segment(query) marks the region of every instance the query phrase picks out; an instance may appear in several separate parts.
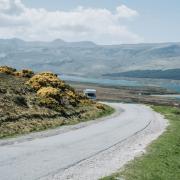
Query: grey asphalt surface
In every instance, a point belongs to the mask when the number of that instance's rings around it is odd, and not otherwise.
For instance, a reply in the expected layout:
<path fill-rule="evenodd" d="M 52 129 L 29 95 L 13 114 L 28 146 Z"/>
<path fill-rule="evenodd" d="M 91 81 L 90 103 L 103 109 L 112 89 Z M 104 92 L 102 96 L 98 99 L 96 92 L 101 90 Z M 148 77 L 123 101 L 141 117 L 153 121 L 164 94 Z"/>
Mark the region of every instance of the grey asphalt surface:
<path fill-rule="evenodd" d="M 112 103 L 111 106 L 115 107 L 117 111 L 125 110 L 115 117 L 112 117 L 103 121 L 98 122 L 82 128 L 59 134 L 53 136 L 35 139 L 31 141 L 19 142 L 10 145 L 6 145 L 0 146 L 0 180 L 34 180 L 43 178 L 47 176 L 62 172 L 66 169 L 105 150 L 124 140 L 147 127 L 151 121 L 151 120 L 155 118 L 153 111 L 146 107 L 146 106 L 134 104 L 128 104 Z"/>

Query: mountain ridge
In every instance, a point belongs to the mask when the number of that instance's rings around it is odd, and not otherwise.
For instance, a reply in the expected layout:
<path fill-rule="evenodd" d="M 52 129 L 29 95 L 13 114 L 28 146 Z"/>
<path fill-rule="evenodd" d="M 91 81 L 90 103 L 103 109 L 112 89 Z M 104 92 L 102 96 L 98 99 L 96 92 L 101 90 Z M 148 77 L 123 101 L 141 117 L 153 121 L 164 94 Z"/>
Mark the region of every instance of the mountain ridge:
<path fill-rule="evenodd" d="M 153 43 L 131 44 L 109 45 L 99 45 L 89 41 L 71 42 L 67 42 L 59 39 L 49 42 L 31 41 L 29 42 L 15 38 L 13 39 L 0 39 L 0 64 L 3 65 L 13 66 L 16 68 L 21 69 L 28 66 L 28 68 L 34 69 L 36 71 L 41 71 L 48 70 L 57 73 L 69 74 L 73 72 L 73 74 L 87 76 L 93 76 L 98 77 L 104 74 L 119 73 L 128 71 L 143 70 L 157 70 L 176 69 L 180 68 L 180 42 L 166 43 Z"/>

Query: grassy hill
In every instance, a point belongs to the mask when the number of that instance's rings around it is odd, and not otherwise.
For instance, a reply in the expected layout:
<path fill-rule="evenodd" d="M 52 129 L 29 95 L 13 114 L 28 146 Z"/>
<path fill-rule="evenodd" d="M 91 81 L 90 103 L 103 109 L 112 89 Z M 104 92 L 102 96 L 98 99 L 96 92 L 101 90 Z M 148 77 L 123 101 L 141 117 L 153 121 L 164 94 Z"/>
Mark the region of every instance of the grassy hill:
<path fill-rule="evenodd" d="M 78 123 L 79 122 L 90 120 L 112 113 L 113 109 L 105 105 L 100 104 L 92 101 L 88 99 L 81 94 L 77 93 L 74 89 L 63 81 L 58 78 L 57 75 L 50 72 L 47 72 L 35 74 L 30 70 L 15 71 L 17 70 L 12 68 L 4 66 L 6 67 L 0 67 L 0 138 L 33 132 L 43 130 L 49 128 L 54 128 L 58 126 Z"/>

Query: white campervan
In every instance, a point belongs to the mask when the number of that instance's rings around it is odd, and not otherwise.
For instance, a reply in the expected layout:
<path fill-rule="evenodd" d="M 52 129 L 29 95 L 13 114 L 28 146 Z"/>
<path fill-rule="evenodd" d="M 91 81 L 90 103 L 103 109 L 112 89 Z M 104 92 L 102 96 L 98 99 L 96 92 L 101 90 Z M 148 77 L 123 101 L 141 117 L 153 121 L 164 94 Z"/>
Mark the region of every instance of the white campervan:
<path fill-rule="evenodd" d="M 83 91 L 85 96 L 89 98 L 89 99 L 96 100 L 96 90 L 94 89 L 86 89 Z"/>

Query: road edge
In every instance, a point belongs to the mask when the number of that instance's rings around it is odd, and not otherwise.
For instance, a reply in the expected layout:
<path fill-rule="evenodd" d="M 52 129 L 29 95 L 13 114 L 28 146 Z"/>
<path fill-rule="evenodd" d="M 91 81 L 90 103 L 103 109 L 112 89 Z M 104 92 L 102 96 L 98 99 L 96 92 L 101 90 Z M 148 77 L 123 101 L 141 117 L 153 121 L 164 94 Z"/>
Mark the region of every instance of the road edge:
<path fill-rule="evenodd" d="M 20 136 L 8 138 L 6 139 L 0 139 L 0 147 L 3 146 L 15 144 L 22 143 L 28 141 L 32 141 L 36 139 L 40 139 L 48 137 L 55 136 L 61 134 L 66 133 L 70 131 L 78 130 L 78 129 L 86 127 L 99 122 L 104 121 L 117 116 L 124 111 L 123 110 L 122 108 L 121 110 L 109 103 L 103 102 L 99 102 L 105 104 L 109 106 L 110 106 L 115 109 L 114 113 L 113 113 L 110 115 L 103 117 L 102 117 L 95 119 L 90 120 L 85 122 L 81 122 L 77 124 L 73 125 L 68 125 L 57 127 L 58 128 L 43 130 L 45 131 L 34 132 Z"/>

